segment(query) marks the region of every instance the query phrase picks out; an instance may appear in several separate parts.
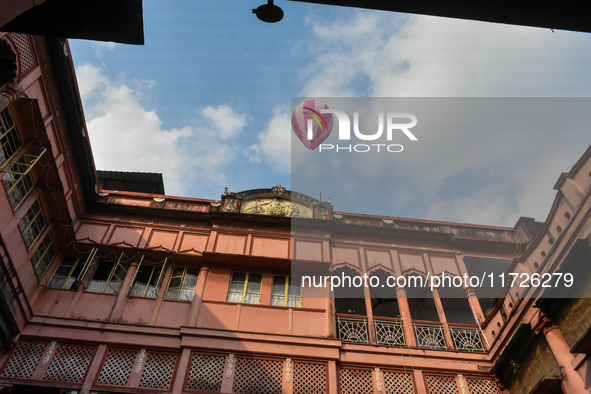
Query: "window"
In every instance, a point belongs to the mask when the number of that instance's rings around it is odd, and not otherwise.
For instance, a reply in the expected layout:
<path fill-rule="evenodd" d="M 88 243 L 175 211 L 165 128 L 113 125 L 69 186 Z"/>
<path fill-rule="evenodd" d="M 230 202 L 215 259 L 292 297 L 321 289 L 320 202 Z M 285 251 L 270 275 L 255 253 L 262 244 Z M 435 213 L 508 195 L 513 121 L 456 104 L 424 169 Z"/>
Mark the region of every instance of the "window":
<path fill-rule="evenodd" d="M 367 316 L 365 296 L 363 288 L 354 286 L 349 282 L 343 281 L 340 287 L 335 287 L 333 293 L 335 305 L 335 312 L 338 314 L 347 314 L 352 315 Z M 352 277 L 359 276 L 359 273 L 347 267 L 336 270 L 333 274 L 337 276 Z"/>
<path fill-rule="evenodd" d="M 462 288 L 454 287 L 440 287 L 438 291 L 441 303 L 448 323 L 454 323 L 475 324 L 476 322 L 467 296 L 464 292 Z"/>
<path fill-rule="evenodd" d="M 36 250 L 31 259 L 36 273 L 39 279 L 43 275 L 48 267 L 55 256 L 55 252 L 51 237 L 49 233 L 43 238 Z"/>
<path fill-rule="evenodd" d="M 157 298 L 160 287 L 160 281 L 164 270 L 164 266 L 160 265 L 147 264 L 143 263 L 143 257 L 137 269 L 135 276 L 129 295 L 134 296 L 152 298 Z"/>
<path fill-rule="evenodd" d="M 184 267 L 174 268 L 172 275 L 169 281 L 168 288 L 164 299 L 173 300 L 179 300 L 192 301 L 194 296 L 194 290 L 197 282 L 198 274 L 198 270 L 194 268 Z"/>
<path fill-rule="evenodd" d="M 411 316 L 413 320 L 417 320 L 439 322 L 440 320 L 439 316 L 433 296 L 429 288 L 415 287 L 405 287 L 406 294 Z"/>
<path fill-rule="evenodd" d="M 395 288 L 386 285 L 383 287 L 375 287 L 371 286 L 369 289 L 371 300 L 372 313 L 374 317 L 383 317 L 400 318 L 400 312 Z M 378 270 L 370 276 L 377 277 L 379 281 L 376 283 L 386 284 L 389 276 L 389 274 L 382 270 Z"/>
<path fill-rule="evenodd" d="M 271 305 L 287 306 L 292 307 L 301 307 L 301 278 L 294 278 L 290 276 L 274 276 L 273 281 L 271 301 Z"/>
<path fill-rule="evenodd" d="M 19 223 L 19 227 L 21 231 L 23 238 L 29 250 L 44 230 L 46 226 L 45 218 L 43 216 L 39 202 L 35 200 L 35 202 L 29 209 Z"/>
<path fill-rule="evenodd" d="M 69 256 L 65 256 L 57 268 L 48 284 L 48 287 L 60 289 L 78 289 L 78 285 L 77 280 L 82 270 L 86 259 L 73 257 Z"/>
<path fill-rule="evenodd" d="M 89 282 L 86 289 L 87 291 L 100 293 L 115 294 L 119 293 L 121 286 L 129 267 L 129 262 L 124 254 L 122 254 L 117 261 L 100 260 L 91 280 Z"/>
<path fill-rule="evenodd" d="M 0 111 L 0 168 L 17 152 L 21 144 L 13 119 L 7 107 L 4 110 Z"/>
<path fill-rule="evenodd" d="M 24 146 L 17 151 L 12 157 L 8 163 L 5 163 L 2 170 L 6 174 L 1 178 L 12 206 L 15 211 L 33 189 L 34 185 L 30 172 L 35 165 L 47 149 L 33 146 Z"/>
<path fill-rule="evenodd" d="M 237 302 L 254 304 L 258 304 L 260 301 L 260 297 L 262 278 L 262 274 L 248 273 L 242 273 L 234 272 L 232 275 L 230 286 L 227 299 L 228 302 Z"/>
<path fill-rule="evenodd" d="M 16 210 L 29 194 L 33 190 L 34 184 L 30 174 L 28 173 L 21 175 L 9 172 L 3 176 L 2 181 L 6 190 L 6 192 L 13 210 Z"/>

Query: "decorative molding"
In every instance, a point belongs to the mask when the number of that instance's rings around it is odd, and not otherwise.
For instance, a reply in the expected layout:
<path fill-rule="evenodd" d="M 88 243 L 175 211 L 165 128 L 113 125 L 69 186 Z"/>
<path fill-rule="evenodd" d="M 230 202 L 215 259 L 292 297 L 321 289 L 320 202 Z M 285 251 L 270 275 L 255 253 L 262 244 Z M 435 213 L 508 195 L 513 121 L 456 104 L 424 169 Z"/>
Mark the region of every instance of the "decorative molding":
<path fill-rule="evenodd" d="M 229 354 L 227 361 L 227 368 L 226 377 L 229 378 L 232 376 L 233 370 L 234 354 Z"/>
<path fill-rule="evenodd" d="M 378 391 L 382 392 L 382 378 L 380 368 L 375 368 L 375 373 L 376 383 Z"/>
<path fill-rule="evenodd" d="M 468 389 L 467 391 L 466 383 L 462 374 L 458 374 L 458 378 L 460 385 L 460 389 L 461 387 L 462 394 L 469 394 Z"/>
<path fill-rule="evenodd" d="M 138 359 L 135 370 L 135 373 L 138 374 L 140 373 L 144 358 L 146 353 L 146 349 L 144 348 L 143 350 L 142 348 L 139 354 Z"/>
<path fill-rule="evenodd" d="M 292 360 L 289 358 L 287 358 L 286 361 L 286 382 L 288 382 L 288 384 L 291 380 L 291 376 Z"/>
<path fill-rule="evenodd" d="M 56 341 L 52 341 L 50 345 L 42 362 L 43 365 L 47 364 L 47 363 L 51 357 L 52 354 L 57 344 L 57 342 Z"/>

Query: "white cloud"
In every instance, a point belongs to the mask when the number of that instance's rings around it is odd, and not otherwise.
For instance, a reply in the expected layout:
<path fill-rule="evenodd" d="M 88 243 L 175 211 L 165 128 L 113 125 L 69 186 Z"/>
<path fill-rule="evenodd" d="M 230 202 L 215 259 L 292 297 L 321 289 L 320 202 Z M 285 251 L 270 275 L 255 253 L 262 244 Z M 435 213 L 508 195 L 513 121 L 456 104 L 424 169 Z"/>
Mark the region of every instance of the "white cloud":
<path fill-rule="evenodd" d="M 114 42 L 108 42 L 98 41 L 94 43 L 97 47 L 102 48 L 108 50 L 114 50 L 117 46 L 118 44 Z"/>
<path fill-rule="evenodd" d="M 274 171 L 281 172 L 286 172 L 290 170 L 291 166 L 291 122 L 290 115 L 275 109 L 274 115 L 268 123 L 266 129 L 259 133 L 258 138 L 258 143 L 253 145 L 249 148 L 250 156 L 250 160 L 259 163 L 263 162 L 270 166 Z"/>
<path fill-rule="evenodd" d="M 203 109 L 202 114 L 211 121 L 215 128 L 217 128 L 220 132 L 221 139 L 227 139 L 235 136 L 240 133 L 243 128 L 246 124 L 246 116 L 235 112 L 227 105 L 221 105 L 216 108 L 209 106 Z"/>
<path fill-rule="evenodd" d="M 369 11 L 358 11 L 349 19 L 326 20 L 314 19 L 309 21 L 314 35 L 310 47 L 315 59 L 303 76 L 308 82 L 303 91 L 303 95 L 320 97 L 353 96 L 396 97 L 505 96 L 588 96 L 591 91 L 591 83 L 587 72 L 591 59 L 591 41 L 588 34 L 444 18 L 423 16 L 407 16 Z"/>
<path fill-rule="evenodd" d="M 76 69 L 77 77 L 77 81 L 81 97 L 86 100 L 90 99 L 96 93 L 96 89 L 100 86 L 106 83 L 105 77 L 100 69 L 91 65 L 87 63 L 82 65 Z"/>
<path fill-rule="evenodd" d="M 310 20 L 315 37 L 311 41 L 310 52 L 317 55 L 302 76 L 307 81 L 302 94 L 310 97 L 351 96 L 397 97 L 590 96 L 591 88 L 588 66 L 591 62 L 591 35 L 585 34 L 442 18 L 413 16 L 399 19 L 399 24 L 392 23 L 392 13 L 357 12 L 350 20 Z M 447 127 L 431 135 L 421 135 L 413 149 L 396 157 L 366 156 L 363 161 L 339 160 L 338 170 L 331 169 L 334 163 L 310 163 L 315 157 L 297 163 L 317 168 L 331 168 L 323 178 L 312 172 L 305 174 L 303 182 L 316 187 L 339 185 L 331 193 L 337 209 L 444 220 L 513 226 L 519 216 L 532 216 L 539 220 L 545 219 L 555 194 L 552 186 L 562 171 L 569 170 L 589 142 L 587 130 L 574 124 L 558 123 L 556 129 L 526 126 L 527 121 L 535 124 L 535 111 L 523 115 L 526 121 L 498 134 L 494 129 L 466 132 L 466 128 Z M 555 131 L 567 127 L 568 137 Z M 292 170 L 292 186 L 297 187 L 296 177 Z"/>
<path fill-rule="evenodd" d="M 167 194 L 174 195 L 184 195 L 188 184 L 222 184 L 225 180 L 224 167 L 236 153 L 236 146 L 223 142 L 229 132 L 235 132 L 237 126 L 243 127 L 234 120 L 244 118 L 225 105 L 217 108 L 203 111 L 214 124 L 212 128 L 187 126 L 174 129 L 164 128 L 158 114 L 145 108 L 141 103 L 142 92 L 131 88 L 125 84 L 115 82 L 107 77 L 100 68 L 85 63 L 77 69 L 78 81 L 85 109 L 88 129 L 96 167 L 100 170 L 151 172 L 163 173 Z M 219 116 L 224 113 L 231 115 L 231 122 L 227 123 Z"/>

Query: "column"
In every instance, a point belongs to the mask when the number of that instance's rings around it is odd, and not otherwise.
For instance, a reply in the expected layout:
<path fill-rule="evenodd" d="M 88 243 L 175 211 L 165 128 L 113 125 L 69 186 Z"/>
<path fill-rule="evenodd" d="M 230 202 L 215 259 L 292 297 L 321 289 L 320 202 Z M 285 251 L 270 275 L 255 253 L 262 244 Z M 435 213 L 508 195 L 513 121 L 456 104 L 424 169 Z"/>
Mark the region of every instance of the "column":
<path fill-rule="evenodd" d="M 573 357 L 569 347 L 564 338 L 558 326 L 552 323 L 551 319 L 545 316 L 541 315 L 533 328 L 536 334 L 542 333 L 545 337 L 547 342 L 560 369 L 563 383 L 563 388 L 566 394 L 574 394 L 587 392 L 583 381 L 581 377 L 574 369 L 571 364 Z"/>
<path fill-rule="evenodd" d="M 187 325 L 191 327 L 196 325 L 198 318 L 202 305 L 202 300 L 206 283 L 207 278 L 209 271 L 208 267 L 203 266 L 200 270 L 199 275 L 197 279 L 197 283 L 195 287 L 194 295 L 190 311 L 188 320 Z"/>
<path fill-rule="evenodd" d="M 119 290 L 115 304 L 112 310 L 111 316 L 109 318 L 110 321 L 117 321 L 121 318 L 125 305 L 127 301 L 128 295 L 139 264 L 137 260 L 132 261 Z"/>
<path fill-rule="evenodd" d="M 415 337 L 413 324 L 407 297 L 404 288 L 400 287 L 396 287 L 396 295 L 405 334 L 406 345 L 410 347 L 415 347 L 417 346 Z"/>
<path fill-rule="evenodd" d="M 376 344 L 376 339 L 373 320 L 373 315 L 372 302 L 369 288 L 365 286 L 363 289 L 364 293 L 365 307 L 366 309 L 367 323 L 369 343 Z"/>
<path fill-rule="evenodd" d="M 472 308 L 474 313 L 476 316 L 475 317 L 478 321 L 480 323 L 484 322 L 485 318 L 484 319 L 484 314 L 478 299 L 476 295 L 476 291 L 472 288 L 466 288 L 465 287 L 464 292 L 468 298 L 468 301 Z"/>

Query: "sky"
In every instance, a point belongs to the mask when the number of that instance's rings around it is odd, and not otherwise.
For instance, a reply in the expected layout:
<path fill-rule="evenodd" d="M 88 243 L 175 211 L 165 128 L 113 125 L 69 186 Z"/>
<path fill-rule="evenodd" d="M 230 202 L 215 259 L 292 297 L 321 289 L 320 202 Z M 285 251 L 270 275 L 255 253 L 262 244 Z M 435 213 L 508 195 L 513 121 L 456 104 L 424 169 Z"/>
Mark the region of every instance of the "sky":
<path fill-rule="evenodd" d="M 555 196 L 554 185 L 561 172 L 568 171 L 591 143 L 585 124 L 584 109 L 572 115 L 564 105 L 555 127 L 536 127 L 535 111 L 526 118 L 532 121 L 513 130 L 505 127 L 502 139 L 469 130 L 450 132 L 449 125 L 419 136 L 418 145 L 409 145 L 404 154 L 366 160 L 353 171 L 351 156 L 332 157 L 323 179 L 315 174 L 313 185 L 293 184 L 293 178 L 309 171 L 294 153 L 298 143 L 290 127 L 292 97 L 383 97 L 436 98 L 437 104 L 453 98 L 526 97 L 591 97 L 591 34 L 283 1 L 275 1 L 285 12 L 284 20 L 273 25 L 259 21 L 251 11 L 264 2 L 251 0 L 238 2 L 223 0 L 204 2 L 143 0 L 145 45 L 138 46 L 71 39 L 70 44 L 97 170 L 162 172 L 168 195 L 219 199 L 225 187 L 237 191 L 282 185 L 300 187 L 313 197 L 331 197 L 335 210 L 392 216 L 510 226 L 522 215 L 544 221 Z M 553 113 L 551 106 L 542 112 Z M 558 107 L 566 102 L 556 99 Z"/>

